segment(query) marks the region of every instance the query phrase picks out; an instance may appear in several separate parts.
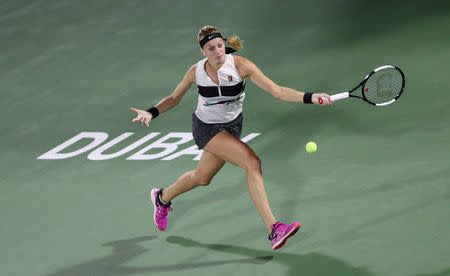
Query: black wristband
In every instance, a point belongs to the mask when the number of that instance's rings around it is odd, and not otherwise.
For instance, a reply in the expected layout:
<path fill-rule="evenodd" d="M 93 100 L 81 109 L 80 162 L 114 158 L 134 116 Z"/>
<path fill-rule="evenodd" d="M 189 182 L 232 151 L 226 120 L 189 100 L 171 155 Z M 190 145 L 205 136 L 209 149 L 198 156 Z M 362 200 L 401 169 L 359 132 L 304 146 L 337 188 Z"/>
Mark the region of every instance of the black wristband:
<path fill-rule="evenodd" d="M 313 93 L 307 92 L 308 93 L 304 93 L 303 99 L 303 103 L 308 104 L 312 104 L 312 97 Z"/>
<path fill-rule="evenodd" d="M 159 114 L 159 110 L 155 107 L 150 107 L 152 108 L 147 109 L 147 112 L 151 113 L 152 117 L 152 119 L 156 118 Z"/>

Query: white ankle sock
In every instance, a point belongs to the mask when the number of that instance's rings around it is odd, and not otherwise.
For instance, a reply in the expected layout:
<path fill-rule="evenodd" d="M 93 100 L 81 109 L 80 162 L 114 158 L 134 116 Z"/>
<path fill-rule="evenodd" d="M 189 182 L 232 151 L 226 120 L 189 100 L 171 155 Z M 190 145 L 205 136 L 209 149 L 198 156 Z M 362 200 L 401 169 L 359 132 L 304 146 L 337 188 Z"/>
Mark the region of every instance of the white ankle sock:
<path fill-rule="evenodd" d="M 168 203 L 166 203 L 166 202 L 162 200 L 161 195 L 163 193 L 160 193 L 158 197 L 159 197 L 160 202 L 164 204 L 164 205 L 168 205 Z"/>

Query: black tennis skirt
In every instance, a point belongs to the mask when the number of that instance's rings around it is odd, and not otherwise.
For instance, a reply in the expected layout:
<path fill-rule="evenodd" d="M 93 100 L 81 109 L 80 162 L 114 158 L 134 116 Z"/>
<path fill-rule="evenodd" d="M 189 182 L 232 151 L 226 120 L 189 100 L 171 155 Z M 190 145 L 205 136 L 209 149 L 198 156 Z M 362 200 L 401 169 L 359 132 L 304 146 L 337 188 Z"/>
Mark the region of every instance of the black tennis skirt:
<path fill-rule="evenodd" d="M 226 123 L 209 124 L 205 123 L 198 118 L 194 112 L 192 115 L 192 132 L 194 140 L 199 149 L 201 149 L 217 134 L 222 131 L 226 131 L 234 136 L 239 139 L 241 136 L 243 117 L 242 113 L 239 114 L 237 118 L 230 122 Z"/>

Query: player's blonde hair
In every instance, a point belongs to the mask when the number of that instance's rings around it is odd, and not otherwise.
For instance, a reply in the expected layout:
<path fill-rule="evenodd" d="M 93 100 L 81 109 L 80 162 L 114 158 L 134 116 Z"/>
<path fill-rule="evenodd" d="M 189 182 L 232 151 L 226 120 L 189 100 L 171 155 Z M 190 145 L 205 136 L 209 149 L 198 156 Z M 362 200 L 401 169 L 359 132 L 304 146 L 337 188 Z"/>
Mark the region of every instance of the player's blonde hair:
<path fill-rule="evenodd" d="M 235 34 L 231 37 L 227 38 L 223 37 L 223 38 L 234 50 L 238 51 L 243 48 L 243 41 Z M 200 41 L 204 38 L 214 33 L 220 33 L 218 29 L 212 26 L 204 26 L 199 30 L 197 38 L 199 42 Z"/>

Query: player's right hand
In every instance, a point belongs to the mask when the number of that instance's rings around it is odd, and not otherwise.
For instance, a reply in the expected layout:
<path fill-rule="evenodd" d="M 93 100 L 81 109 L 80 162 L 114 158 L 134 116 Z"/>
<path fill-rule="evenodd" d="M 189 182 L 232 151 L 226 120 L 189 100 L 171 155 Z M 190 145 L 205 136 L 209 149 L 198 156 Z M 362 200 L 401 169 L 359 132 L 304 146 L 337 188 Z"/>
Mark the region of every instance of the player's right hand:
<path fill-rule="evenodd" d="M 149 122 L 151 121 L 152 117 L 152 115 L 148 112 L 144 110 L 140 110 L 132 107 L 129 109 L 137 113 L 137 115 L 133 120 L 132 118 L 132 123 L 133 123 L 137 121 L 141 123 L 141 124 L 145 124 L 148 128 L 149 126 Z"/>
<path fill-rule="evenodd" d="M 333 104 L 334 102 L 328 94 L 322 93 L 315 93 L 312 95 L 312 99 L 311 99 L 314 104 L 324 105 L 324 106 Z"/>

